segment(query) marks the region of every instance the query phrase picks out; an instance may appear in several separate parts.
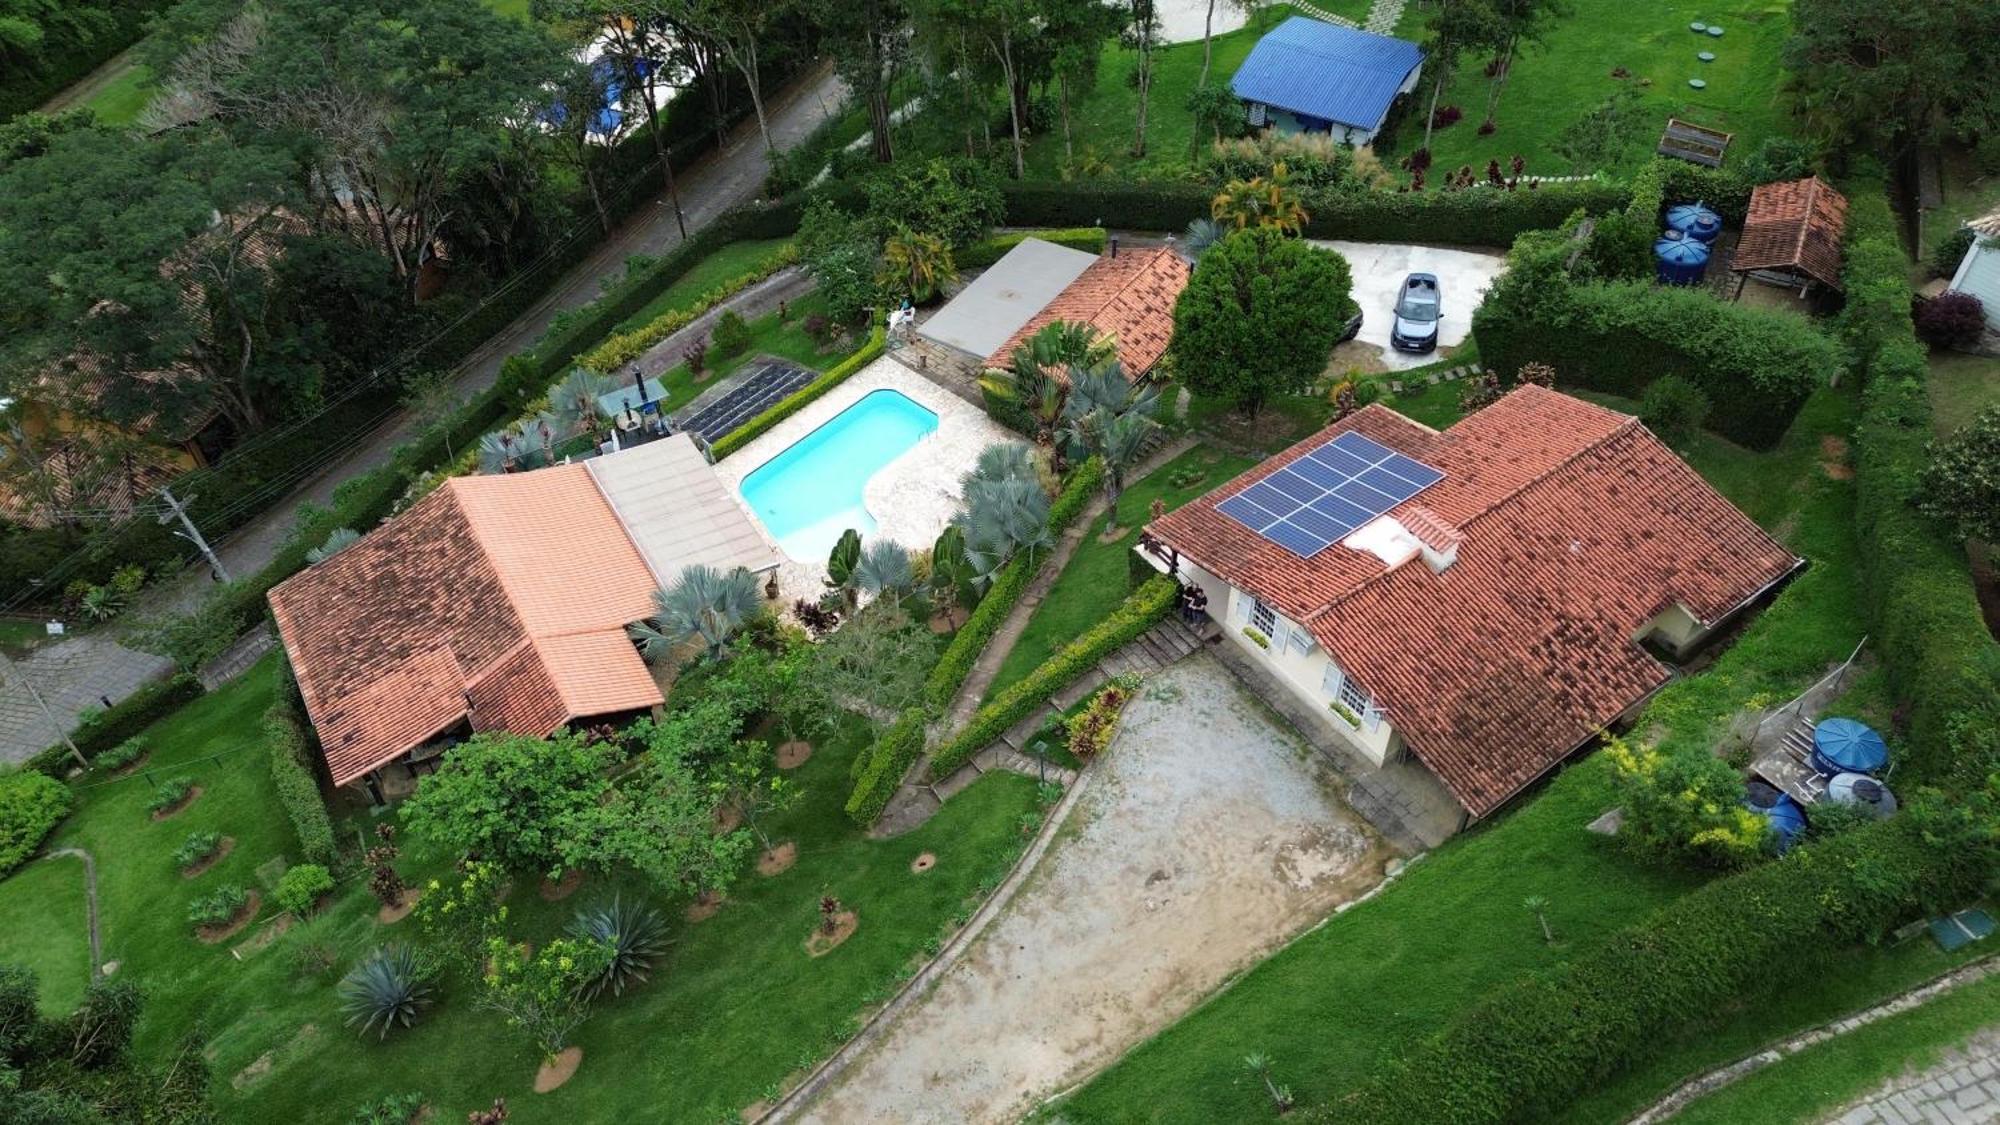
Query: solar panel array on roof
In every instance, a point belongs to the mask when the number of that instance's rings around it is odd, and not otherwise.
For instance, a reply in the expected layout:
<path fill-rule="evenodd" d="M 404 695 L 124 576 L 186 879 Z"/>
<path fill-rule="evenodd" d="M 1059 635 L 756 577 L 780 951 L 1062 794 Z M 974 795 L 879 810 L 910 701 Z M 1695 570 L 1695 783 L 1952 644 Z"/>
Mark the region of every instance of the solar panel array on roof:
<path fill-rule="evenodd" d="M 1216 506 L 1219 511 L 1301 558 L 1309 558 L 1442 479 L 1445 474 L 1355 432 L 1345 432 Z"/>

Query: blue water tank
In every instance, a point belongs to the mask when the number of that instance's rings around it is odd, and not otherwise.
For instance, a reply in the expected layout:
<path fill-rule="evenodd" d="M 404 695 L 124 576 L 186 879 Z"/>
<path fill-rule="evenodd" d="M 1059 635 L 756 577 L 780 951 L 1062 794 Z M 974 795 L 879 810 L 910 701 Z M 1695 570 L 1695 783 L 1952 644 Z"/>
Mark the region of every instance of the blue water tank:
<path fill-rule="evenodd" d="M 1722 221 L 1719 215 L 1701 202 L 1676 204 L 1666 211 L 1666 225 L 1669 230 L 1677 231 L 1704 244 L 1712 243 L 1722 231 Z"/>
<path fill-rule="evenodd" d="M 1672 285 L 1699 285 L 1703 280 L 1710 255 L 1709 245 L 1670 229 L 1654 245 L 1657 277 L 1660 283 Z"/>
<path fill-rule="evenodd" d="M 1781 795 L 1772 807 L 1754 809 L 1767 819 L 1777 838 L 1777 847 L 1780 852 L 1787 850 L 1804 832 L 1807 826 L 1807 817 L 1802 807 L 1788 795 Z"/>

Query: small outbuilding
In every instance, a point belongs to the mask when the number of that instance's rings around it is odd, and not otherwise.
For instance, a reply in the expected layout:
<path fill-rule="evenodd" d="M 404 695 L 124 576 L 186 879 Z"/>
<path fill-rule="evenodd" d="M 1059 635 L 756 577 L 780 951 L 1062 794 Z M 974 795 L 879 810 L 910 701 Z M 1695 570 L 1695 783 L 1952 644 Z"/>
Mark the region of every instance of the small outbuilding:
<path fill-rule="evenodd" d="M 1983 305 L 1986 328 L 1989 334 L 2000 334 L 2000 207 L 1967 223 L 1975 237 L 1950 280 L 1948 289 L 1969 294 L 1979 299 Z"/>
<path fill-rule="evenodd" d="M 917 329 L 919 337 L 955 351 L 975 361 L 983 361 L 1054 300 L 1098 260 L 1095 255 L 1035 238 L 1026 238 L 988 268 Z"/>
<path fill-rule="evenodd" d="M 1134 381 L 1147 375 L 1167 350 L 1173 330 L 1173 309 L 1192 272 L 1192 265 L 1172 247 L 1132 249 L 1121 252 L 1114 238 L 1107 254 L 1096 261 L 985 359 L 989 367 L 1010 368 L 1012 351 L 1055 320 L 1087 324 L 1115 342 L 1117 356 L 1126 375 Z"/>
<path fill-rule="evenodd" d="M 1848 205 L 1846 197 L 1814 175 L 1806 179 L 1761 185 L 1753 190 L 1742 233 L 1729 266 L 1738 276 L 1737 295 L 1749 276 L 1806 290 L 1816 284 L 1840 290 L 1841 247 Z"/>
<path fill-rule="evenodd" d="M 1232 90 L 1244 101 L 1249 125 L 1286 132 L 1329 132 L 1338 141 L 1357 146 L 1371 144 L 1397 98 L 1413 91 L 1420 77 L 1424 55 L 1416 43 L 1294 15 L 1260 39 L 1231 80 Z"/>

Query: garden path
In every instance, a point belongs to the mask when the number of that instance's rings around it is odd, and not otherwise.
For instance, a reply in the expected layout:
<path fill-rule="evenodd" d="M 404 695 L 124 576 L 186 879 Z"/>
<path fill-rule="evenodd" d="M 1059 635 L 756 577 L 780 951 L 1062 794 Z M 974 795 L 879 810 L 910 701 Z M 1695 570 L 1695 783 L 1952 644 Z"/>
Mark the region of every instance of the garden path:
<path fill-rule="evenodd" d="M 1835 1125 L 1906 1125 L 1917 1122 L 1959 1125 L 2000 1120 L 2000 1024 L 1993 1024 L 1974 1035 L 1965 1047 L 1948 1052 L 1946 1058 L 1931 1069 L 1894 1080 L 1869 1097 L 1824 1120 Z"/>
<path fill-rule="evenodd" d="M 1373 34 L 1388 36 L 1393 35 L 1406 5 L 1406 0 L 1373 0 L 1363 30 Z"/>
<path fill-rule="evenodd" d="M 1216 660 L 1202 654 L 1180 662 L 1148 682 L 1128 709 L 1110 747 L 1087 767 L 1057 838 L 1010 894 L 996 895 L 990 921 L 927 979 L 775 1111 L 771 1121 L 1012 1122 L 1038 1102 L 1102 1067 L 1191 1008 L 1240 970 L 1380 882 L 1393 851 L 1339 798 L 1340 777 L 1267 712 Z"/>
<path fill-rule="evenodd" d="M 68 847 L 51 851 L 42 858 L 72 857 L 80 860 L 84 868 L 88 939 L 91 955 L 91 975 L 93 979 L 104 971 L 102 953 L 97 885 L 94 857 L 87 851 L 80 848 Z"/>

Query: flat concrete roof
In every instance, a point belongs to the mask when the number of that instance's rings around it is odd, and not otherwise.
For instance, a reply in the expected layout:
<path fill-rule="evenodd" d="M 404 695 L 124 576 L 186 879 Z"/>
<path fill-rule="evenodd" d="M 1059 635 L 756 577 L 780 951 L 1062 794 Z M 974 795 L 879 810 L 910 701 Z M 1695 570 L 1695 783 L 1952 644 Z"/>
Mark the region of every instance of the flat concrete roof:
<path fill-rule="evenodd" d="M 702 563 L 726 571 L 740 566 L 757 573 L 776 569 L 781 557 L 686 433 L 677 434 L 582 462 L 662 588 L 672 583 L 686 567 Z"/>
<path fill-rule="evenodd" d="M 918 328 L 919 336 L 964 352 L 983 362 L 1098 259 L 1092 254 L 1030 237 L 1022 241 L 966 287 Z"/>

